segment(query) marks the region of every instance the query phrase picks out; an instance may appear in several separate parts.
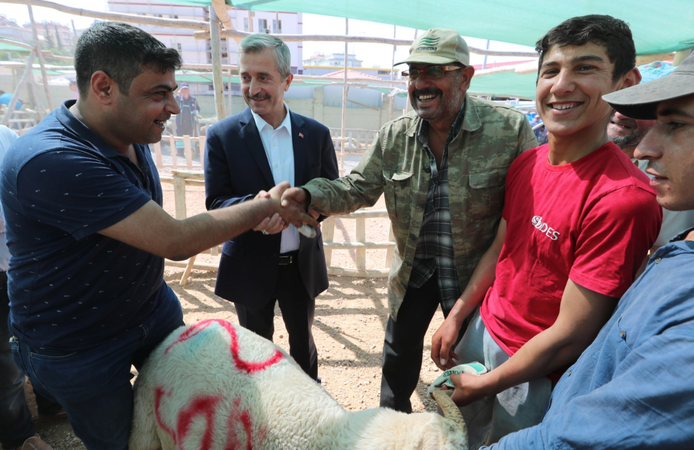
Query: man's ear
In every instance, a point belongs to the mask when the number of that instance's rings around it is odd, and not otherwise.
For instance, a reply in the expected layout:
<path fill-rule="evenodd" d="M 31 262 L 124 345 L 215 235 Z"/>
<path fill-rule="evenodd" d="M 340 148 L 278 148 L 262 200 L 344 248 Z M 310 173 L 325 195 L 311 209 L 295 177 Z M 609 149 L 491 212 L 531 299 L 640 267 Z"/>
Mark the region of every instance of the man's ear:
<path fill-rule="evenodd" d="M 465 92 L 469 89 L 470 83 L 475 71 L 474 67 L 470 65 L 465 67 L 461 69 L 460 86 L 460 90 Z"/>
<path fill-rule="evenodd" d="M 286 84 L 284 90 L 286 92 L 287 92 L 293 80 L 293 74 L 291 73 L 287 76 L 286 80 Z"/>
<path fill-rule="evenodd" d="M 637 85 L 641 82 L 642 77 L 637 67 L 632 68 L 627 74 L 622 77 L 621 83 L 617 86 L 616 90 L 620 90 L 626 88 Z"/>
<path fill-rule="evenodd" d="M 90 82 L 90 94 L 94 95 L 99 102 L 103 104 L 110 104 L 113 100 L 117 89 L 117 85 L 110 76 L 103 71 L 96 71 L 92 76 Z"/>

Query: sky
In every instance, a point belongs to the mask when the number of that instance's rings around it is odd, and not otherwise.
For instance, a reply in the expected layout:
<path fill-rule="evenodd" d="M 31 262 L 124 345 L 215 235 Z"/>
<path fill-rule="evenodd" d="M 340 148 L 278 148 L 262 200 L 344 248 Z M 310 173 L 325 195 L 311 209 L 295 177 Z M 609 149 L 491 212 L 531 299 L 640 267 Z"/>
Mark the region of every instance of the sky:
<path fill-rule="evenodd" d="M 33 13 L 35 21 L 39 22 L 48 21 L 53 21 L 64 24 L 71 27 L 71 21 L 74 21 L 76 28 L 86 28 L 95 20 L 94 18 L 86 17 L 63 13 L 51 8 L 32 6 Z M 23 4 L 17 4 L 3 3 L 0 0 L 0 14 L 16 20 L 19 26 L 30 22 L 28 11 L 28 6 Z M 108 9 L 106 0 L 51 0 L 66 6 L 102 11 L 107 11 Z"/>
<path fill-rule="evenodd" d="M 393 60 L 393 46 L 384 44 L 368 44 L 348 43 L 348 53 L 354 53 L 362 62 L 362 67 L 390 67 L 393 62 L 397 63 L 407 57 L 408 47 L 398 46 Z M 349 36 L 369 36 L 413 40 L 415 36 L 415 29 L 351 19 L 349 19 Z M 344 34 L 345 26 L 345 19 L 311 14 L 303 14 L 303 34 Z M 94 18 L 71 15 L 49 8 L 32 6 L 34 18 L 37 22 L 54 21 L 72 27 L 72 20 L 76 28 L 85 28 L 93 22 Z M 329 54 L 334 52 L 343 53 L 345 43 L 333 42 L 307 42 L 303 44 L 303 54 L 304 60 L 315 53 Z M 29 22 L 28 5 L 4 3 L 0 1 L 0 13 L 16 21 L 21 25 Z M 108 11 L 106 0 L 56 0 L 62 5 L 94 10 Z M 533 48 L 491 41 L 489 45 L 489 50 L 519 51 L 533 51 Z M 465 37 L 469 47 L 487 48 L 487 40 Z M 488 56 L 487 67 L 492 67 L 495 62 L 524 59 L 516 57 L 502 57 Z M 483 64 L 484 56 L 471 53 L 471 64 Z M 420 35 L 424 32 L 420 30 L 416 33 Z"/>

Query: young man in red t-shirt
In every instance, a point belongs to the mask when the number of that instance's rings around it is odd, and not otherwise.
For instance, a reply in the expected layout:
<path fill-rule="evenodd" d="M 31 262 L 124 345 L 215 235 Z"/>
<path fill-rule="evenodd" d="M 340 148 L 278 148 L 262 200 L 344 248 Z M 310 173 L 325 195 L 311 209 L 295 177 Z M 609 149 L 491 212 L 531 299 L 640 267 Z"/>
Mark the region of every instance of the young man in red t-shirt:
<path fill-rule="evenodd" d="M 506 182 L 506 202 L 495 241 L 480 261 L 468 285 L 432 341 L 432 358 L 441 369 L 476 360 L 491 370 L 483 376 L 462 376 L 452 398 L 459 404 L 470 429 L 470 449 L 492 443 L 511 432 L 539 423 L 558 375 L 590 344 L 611 314 L 619 298 L 631 284 L 642 261 L 659 232 L 662 214 L 644 174 L 607 138 L 606 127 L 612 111 L 601 95 L 637 84 L 641 77 L 635 66 L 635 50 L 628 24 L 608 16 L 592 15 L 570 19 L 551 30 L 536 45 L 540 55 L 536 97 L 537 109 L 549 131 L 549 143 L 521 154 L 510 167 Z M 480 306 L 461 342 L 453 349 L 462 321 Z"/>

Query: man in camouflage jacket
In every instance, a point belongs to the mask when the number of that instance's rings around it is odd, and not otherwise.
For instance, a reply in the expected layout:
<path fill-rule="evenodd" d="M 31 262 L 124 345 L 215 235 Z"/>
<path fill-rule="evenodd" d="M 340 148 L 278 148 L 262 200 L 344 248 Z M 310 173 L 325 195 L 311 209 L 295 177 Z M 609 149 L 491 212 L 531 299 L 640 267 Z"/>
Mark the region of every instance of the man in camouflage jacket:
<path fill-rule="evenodd" d="M 315 179 L 303 187 L 287 191 L 285 198 L 300 202 L 324 215 L 349 213 L 365 206 L 373 206 L 380 196 L 384 195 L 396 242 L 390 269 L 388 297 L 390 315 L 384 343 L 381 406 L 411 413 L 410 397 L 416 387 L 421 367 L 424 335 L 439 303 L 445 316 L 463 291 L 479 259 L 491 244 L 501 217 L 507 169 L 520 153 L 538 144 L 525 116 L 516 110 L 467 96 L 466 92 L 474 72 L 464 40 L 453 30 L 431 29 L 412 44 L 407 62 L 410 68 L 408 89 L 413 111 L 384 125 L 377 138 L 350 174 L 335 180 Z"/>

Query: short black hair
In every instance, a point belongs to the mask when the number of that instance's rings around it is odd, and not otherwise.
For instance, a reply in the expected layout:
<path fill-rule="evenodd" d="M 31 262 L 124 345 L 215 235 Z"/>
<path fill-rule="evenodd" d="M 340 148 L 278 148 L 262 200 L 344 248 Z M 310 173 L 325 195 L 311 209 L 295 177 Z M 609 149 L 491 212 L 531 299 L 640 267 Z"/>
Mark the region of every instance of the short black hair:
<path fill-rule="evenodd" d="M 538 69 L 542 66 L 544 54 L 554 45 L 565 46 L 579 46 L 591 43 L 599 45 L 605 48 L 609 60 L 614 64 L 613 79 L 615 81 L 635 67 L 636 53 L 631 31 L 627 23 L 608 15 L 587 15 L 569 19 L 554 27 L 536 43 L 536 50 L 539 54 Z"/>
<path fill-rule="evenodd" d="M 127 97 L 131 83 L 146 67 L 163 73 L 181 68 L 182 60 L 177 50 L 168 48 L 161 42 L 146 32 L 131 25 L 119 22 L 97 22 L 89 27 L 78 40 L 75 52 L 75 65 L 77 86 L 81 96 L 87 96 L 91 77 L 96 71 L 102 71 L 108 74 L 118 85 L 121 92 Z"/>

